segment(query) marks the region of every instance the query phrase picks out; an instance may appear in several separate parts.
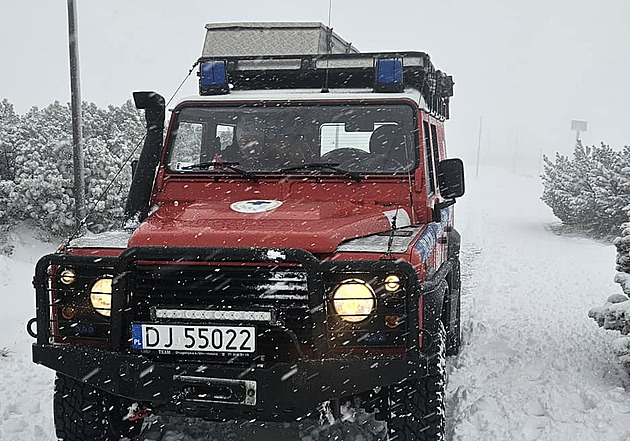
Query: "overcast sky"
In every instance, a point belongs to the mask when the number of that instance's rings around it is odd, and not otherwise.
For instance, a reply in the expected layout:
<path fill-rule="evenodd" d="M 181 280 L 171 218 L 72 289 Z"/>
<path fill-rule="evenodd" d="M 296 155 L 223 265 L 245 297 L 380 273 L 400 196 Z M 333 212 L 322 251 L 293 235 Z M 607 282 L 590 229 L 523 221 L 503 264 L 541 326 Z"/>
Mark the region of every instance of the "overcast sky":
<path fill-rule="evenodd" d="M 574 136 L 569 127 L 572 119 L 588 120 L 588 131 L 582 137 L 586 143 L 606 142 L 617 148 L 630 143 L 628 114 L 630 67 L 630 2 L 626 0 L 395 0 L 333 0 L 331 24 L 337 33 L 363 51 L 394 50 L 419 50 L 428 52 L 437 67 L 453 75 L 456 85 L 447 135 L 450 151 L 473 162 L 476 153 L 480 115 L 483 115 L 482 159 L 486 162 L 536 166 L 540 152 L 571 152 Z M 82 99 L 101 106 L 122 104 L 134 90 L 156 90 L 169 99 L 200 54 L 206 23 L 234 21 L 327 21 L 329 0 L 236 0 L 222 1 L 200 0 L 78 0 Z M 66 0 L 0 0 L 2 13 L 0 17 L 0 98 L 7 98 L 21 114 L 33 106 L 43 107 L 55 101 L 70 102 Z M 195 93 L 196 79 L 193 75 L 184 89 L 184 95 Z"/>

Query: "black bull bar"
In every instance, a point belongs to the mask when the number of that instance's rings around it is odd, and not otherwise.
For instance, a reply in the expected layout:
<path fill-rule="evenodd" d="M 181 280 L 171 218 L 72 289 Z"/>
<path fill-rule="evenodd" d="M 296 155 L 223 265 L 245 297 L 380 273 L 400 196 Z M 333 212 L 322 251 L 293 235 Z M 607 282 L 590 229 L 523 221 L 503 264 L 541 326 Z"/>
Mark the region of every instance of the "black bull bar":
<path fill-rule="evenodd" d="M 294 249 L 245 248 L 137 247 L 126 250 L 118 257 L 101 257 L 80 255 L 54 254 L 44 256 L 37 264 L 34 284 L 36 291 L 37 325 L 37 342 L 33 346 L 33 361 L 115 395 L 157 404 L 171 401 L 178 386 L 178 379 L 186 378 L 186 372 L 194 372 L 199 364 L 186 363 L 185 356 L 176 362 L 161 362 L 131 351 L 127 339 L 126 330 L 129 326 L 127 292 L 132 279 L 134 267 L 138 261 L 165 262 L 231 263 L 250 262 L 263 264 L 298 265 L 307 271 L 309 280 L 309 305 L 313 318 L 313 336 L 325 335 L 324 288 L 323 275 L 328 272 L 393 271 L 404 274 L 408 282 L 406 303 L 408 330 L 405 354 L 386 355 L 377 353 L 347 356 L 329 353 L 326 338 L 313 338 L 313 359 L 303 359 L 288 363 L 270 363 L 248 367 L 226 364 L 207 364 L 203 377 L 257 381 L 258 386 L 256 407 L 261 406 L 268 410 L 291 403 L 300 408 L 309 408 L 325 400 L 357 394 L 425 373 L 426 351 L 430 348 L 431 333 L 420 327 L 420 312 L 422 297 L 430 296 L 442 286 L 437 282 L 419 282 L 415 271 L 409 263 L 392 259 L 373 261 L 319 261 L 310 252 Z M 111 332 L 108 343 L 100 346 L 51 343 L 51 330 L 50 267 L 62 265 L 111 267 L 114 273 L 111 321 Z"/>

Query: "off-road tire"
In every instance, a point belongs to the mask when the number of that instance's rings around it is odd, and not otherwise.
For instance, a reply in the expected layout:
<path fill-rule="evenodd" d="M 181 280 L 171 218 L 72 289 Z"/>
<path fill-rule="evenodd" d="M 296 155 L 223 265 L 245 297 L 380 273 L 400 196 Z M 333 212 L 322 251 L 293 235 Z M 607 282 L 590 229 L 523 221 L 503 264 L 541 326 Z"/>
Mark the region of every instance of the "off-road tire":
<path fill-rule="evenodd" d="M 428 375 L 420 379 L 411 379 L 390 387 L 389 400 L 389 408 L 390 417 L 389 424 L 389 441 L 443 441 L 445 437 L 445 388 L 446 384 L 445 347 L 446 336 L 443 324 L 441 322 L 433 345 L 433 350 L 428 361 Z"/>
<path fill-rule="evenodd" d="M 143 421 L 139 420 L 131 422 L 123 419 L 127 412 L 129 402 L 96 389 L 64 375 L 57 374 L 53 401 L 55 429 L 57 438 L 66 441 L 117 441 L 124 437 L 132 439 L 140 434 Z"/>

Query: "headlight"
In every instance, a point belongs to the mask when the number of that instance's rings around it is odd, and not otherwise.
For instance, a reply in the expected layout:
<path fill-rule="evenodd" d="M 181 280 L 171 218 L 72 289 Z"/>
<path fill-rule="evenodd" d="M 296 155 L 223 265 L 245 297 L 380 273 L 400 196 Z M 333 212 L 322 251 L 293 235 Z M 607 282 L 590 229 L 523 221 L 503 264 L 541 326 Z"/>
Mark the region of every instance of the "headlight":
<path fill-rule="evenodd" d="M 112 282 L 112 276 L 106 276 L 99 279 L 92 285 L 90 292 L 90 299 L 93 306 L 98 313 L 104 316 L 109 317 L 111 314 Z"/>
<path fill-rule="evenodd" d="M 365 281 L 358 279 L 349 279 L 342 282 L 335 290 L 333 296 L 333 306 L 340 318 L 345 321 L 356 323 L 367 319 L 375 308 L 376 304 L 376 298 L 373 290 Z"/>

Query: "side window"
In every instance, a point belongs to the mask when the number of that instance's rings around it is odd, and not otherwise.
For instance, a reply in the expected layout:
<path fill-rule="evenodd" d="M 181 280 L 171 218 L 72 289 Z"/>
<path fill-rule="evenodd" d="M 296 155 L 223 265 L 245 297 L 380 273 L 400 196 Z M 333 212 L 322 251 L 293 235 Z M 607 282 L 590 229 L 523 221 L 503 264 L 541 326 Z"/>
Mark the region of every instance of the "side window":
<path fill-rule="evenodd" d="M 174 137 L 173 148 L 168 165 L 170 169 L 179 170 L 184 166 L 194 164 L 199 162 L 201 151 L 203 132 L 203 128 L 202 124 L 182 121 L 179 125 Z"/>
<path fill-rule="evenodd" d="M 434 180 L 435 174 L 434 163 L 432 159 L 431 148 L 431 137 L 429 129 L 429 124 L 425 121 L 423 121 L 424 144 L 425 160 L 427 176 L 427 180 L 428 194 L 434 193 L 435 189 Z"/>
<path fill-rule="evenodd" d="M 438 171 L 439 162 L 440 162 L 439 146 L 438 142 L 437 129 L 435 125 L 431 123 L 431 132 L 433 156 L 434 164 L 434 170 Z"/>

